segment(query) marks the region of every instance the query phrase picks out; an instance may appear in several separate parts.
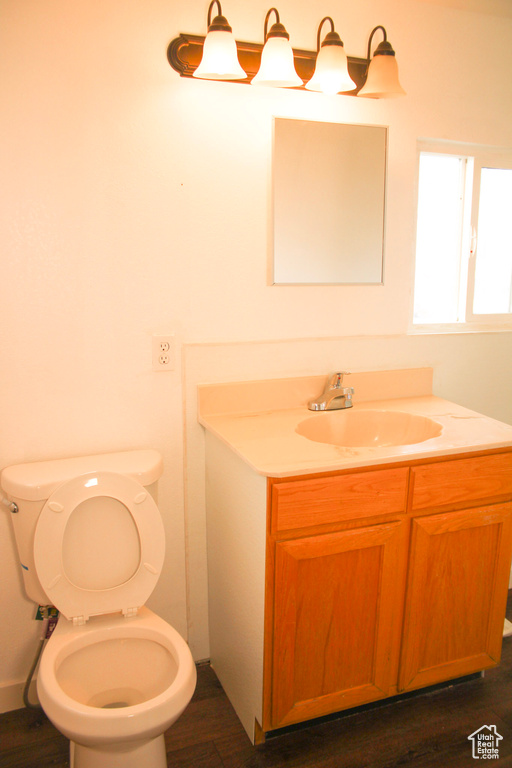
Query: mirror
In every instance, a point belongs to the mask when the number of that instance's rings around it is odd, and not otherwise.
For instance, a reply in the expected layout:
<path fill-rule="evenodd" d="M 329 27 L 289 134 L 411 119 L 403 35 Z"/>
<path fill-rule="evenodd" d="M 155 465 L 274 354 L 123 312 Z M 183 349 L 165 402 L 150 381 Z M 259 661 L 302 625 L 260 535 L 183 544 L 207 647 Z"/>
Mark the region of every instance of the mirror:
<path fill-rule="evenodd" d="M 273 150 L 273 284 L 382 284 L 383 268 L 387 127 L 338 124 L 279 118 L 275 118 Z"/>

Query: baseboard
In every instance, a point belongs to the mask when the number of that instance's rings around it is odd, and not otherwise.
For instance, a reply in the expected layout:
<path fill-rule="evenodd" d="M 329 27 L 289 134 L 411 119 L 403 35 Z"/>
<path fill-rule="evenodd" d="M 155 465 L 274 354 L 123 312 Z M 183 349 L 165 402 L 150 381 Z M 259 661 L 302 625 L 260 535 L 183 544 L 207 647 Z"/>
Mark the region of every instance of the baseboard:
<path fill-rule="evenodd" d="M 23 696 L 23 691 L 25 684 L 24 680 L 23 682 L 11 683 L 0 685 L 0 713 L 2 713 L 22 708 L 24 707 Z M 36 680 L 32 680 L 29 692 L 29 698 L 30 702 L 35 704 L 37 703 Z"/>

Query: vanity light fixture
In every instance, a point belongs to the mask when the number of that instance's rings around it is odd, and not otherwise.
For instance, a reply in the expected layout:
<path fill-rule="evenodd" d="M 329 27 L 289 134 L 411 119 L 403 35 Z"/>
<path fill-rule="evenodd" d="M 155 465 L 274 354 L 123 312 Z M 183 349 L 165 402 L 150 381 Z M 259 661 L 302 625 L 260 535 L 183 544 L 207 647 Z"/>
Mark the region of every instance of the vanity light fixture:
<path fill-rule="evenodd" d="M 183 77 L 191 77 L 293 88 L 375 98 L 383 98 L 401 95 L 405 93 L 399 82 L 395 54 L 383 26 L 376 26 L 370 34 L 367 57 L 361 58 L 347 56 L 331 17 L 324 17 L 317 31 L 317 52 L 291 48 L 287 31 L 281 23 L 277 9 L 272 7 L 266 14 L 264 29 L 264 44 L 235 41 L 228 23 L 223 15 L 219 0 L 211 0 L 208 11 L 208 32 L 207 37 L 182 33 L 170 42 L 167 51 L 168 63 Z M 385 37 L 371 57 L 372 38 L 379 29 Z M 321 30 L 327 20 L 332 28 L 320 45 Z M 276 21 L 267 32 L 271 13 L 276 15 Z M 212 9 L 216 3 L 219 14 L 211 21 Z M 286 70 L 281 69 L 286 61 Z M 345 59 L 348 66 L 345 70 Z"/>
<path fill-rule="evenodd" d="M 232 33 L 232 29 L 227 20 L 222 14 L 222 9 L 219 0 L 212 0 L 209 6 L 207 19 L 208 31 L 204 42 L 202 59 L 198 68 L 194 71 L 193 76 L 200 79 L 223 80 L 237 80 L 247 78 L 247 74 L 239 64 L 236 43 Z M 218 15 L 211 19 L 212 9 L 216 3 L 218 10 Z"/>
<path fill-rule="evenodd" d="M 327 15 L 320 23 L 317 34 L 317 49 L 316 66 L 313 78 L 306 83 L 306 89 L 331 94 L 350 91 L 358 87 L 349 75 L 347 58 L 342 41 L 335 29 L 333 19 Z M 326 21 L 330 21 L 331 29 L 320 45 L 321 29 Z"/>
<path fill-rule="evenodd" d="M 258 72 L 251 82 L 252 85 L 261 85 L 275 87 L 294 87 L 303 85 L 303 81 L 298 75 L 295 69 L 293 52 L 289 40 L 289 35 L 284 26 L 280 21 L 279 13 L 276 8 L 271 8 L 266 14 L 264 26 L 264 45 L 261 56 L 261 63 Z M 268 19 L 273 12 L 276 17 L 276 21 L 268 31 Z"/>
<path fill-rule="evenodd" d="M 377 26 L 371 32 L 368 44 L 367 60 L 369 64 L 368 72 L 365 84 L 358 94 L 361 96 L 372 98 L 394 97 L 406 94 L 400 84 L 398 76 L 398 68 L 395 56 L 395 52 L 387 39 L 387 34 L 385 28 L 381 26 Z M 371 57 L 371 47 L 373 36 L 379 30 L 383 31 L 384 39 L 377 47 L 372 58 Z"/>

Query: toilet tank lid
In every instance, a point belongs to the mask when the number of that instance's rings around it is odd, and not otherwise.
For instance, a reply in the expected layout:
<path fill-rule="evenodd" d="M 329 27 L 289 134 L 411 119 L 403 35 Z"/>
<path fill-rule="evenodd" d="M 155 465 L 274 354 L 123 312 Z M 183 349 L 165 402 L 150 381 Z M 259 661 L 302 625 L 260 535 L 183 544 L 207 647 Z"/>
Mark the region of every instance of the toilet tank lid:
<path fill-rule="evenodd" d="M 149 486 L 160 478 L 163 470 L 162 458 L 159 452 L 153 449 L 143 449 L 112 453 L 28 463 L 10 466 L 1 471 L 0 484 L 4 492 L 15 498 L 32 501 L 48 499 L 56 488 L 77 476 L 92 472 L 114 472 L 128 476 L 145 486 Z"/>

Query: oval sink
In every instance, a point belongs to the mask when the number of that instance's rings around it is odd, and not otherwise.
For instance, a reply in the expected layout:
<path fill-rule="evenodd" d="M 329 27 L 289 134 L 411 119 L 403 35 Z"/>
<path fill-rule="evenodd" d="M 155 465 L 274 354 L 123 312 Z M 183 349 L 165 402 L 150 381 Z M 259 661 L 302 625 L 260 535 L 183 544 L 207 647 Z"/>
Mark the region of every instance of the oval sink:
<path fill-rule="evenodd" d="M 295 431 L 300 435 L 312 441 L 346 447 L 380 447 L 404 445 L 419 443 L 440 435 L 442 431 L 442 425 L 428 418 L 404 412 L 367 410 L 354 411 L 350 410 L 339 410 L 315 415 L 300 422 Z"/>

